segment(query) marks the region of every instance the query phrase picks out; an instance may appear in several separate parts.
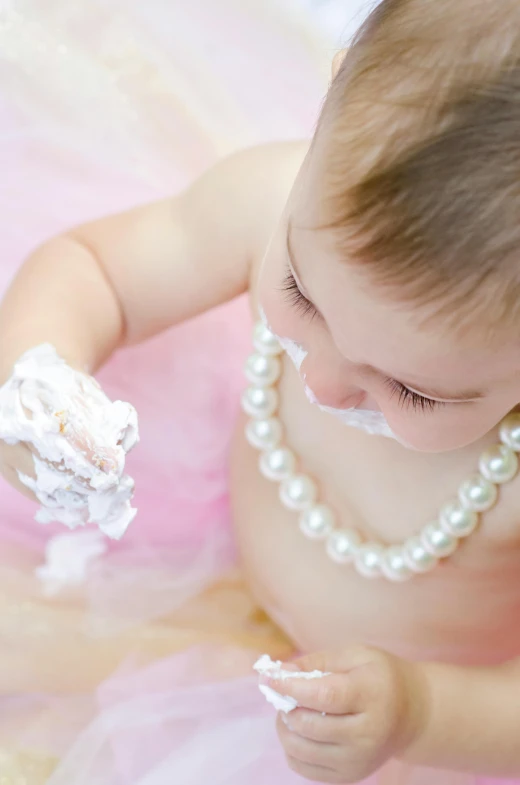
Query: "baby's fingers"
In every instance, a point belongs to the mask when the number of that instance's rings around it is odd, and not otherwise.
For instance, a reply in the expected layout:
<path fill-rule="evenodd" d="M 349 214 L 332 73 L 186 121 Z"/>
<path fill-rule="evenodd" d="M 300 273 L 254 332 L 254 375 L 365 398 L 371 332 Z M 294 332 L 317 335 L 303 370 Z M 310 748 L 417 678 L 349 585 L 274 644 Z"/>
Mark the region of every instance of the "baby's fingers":
<path fill-rule="evenodd" d="M 286 729 L 295 734 L 310 741 L 326 744 L 340 744 L 344 741 L 345 733 L 345 722 L 350 722 L 355 719 L 355 715 L 346 716 L 326 714 L 302 708 L 297 708 L 286 714 L 279 712 L 278 719 Z"/>
<path fill-rule="evenodd" d="M 340 775 L 341 764 L 345 753 L 339 744 L 320 743 L 301 736 L 287 728 L 283 721 L 285 714 L 278 718 L 277 731 L 290 767 L 301 775 L 315 782 L 332 782 L 339 783 L 345 781 Z M 341 722 L 340 718 L 336 718 L 336 722 Z"/>
<path fill-rule="evenodd" d="M 356 713 L 362 710 L 362 707 L 355 680 L 347 674 L 332 674 L 313 679 L 295 678 L 277 680 L 269 678 L 267 685 L 281 695 L 294 698 L 299 706 L 316 712 L 334 715 L 342 715 Z"/>

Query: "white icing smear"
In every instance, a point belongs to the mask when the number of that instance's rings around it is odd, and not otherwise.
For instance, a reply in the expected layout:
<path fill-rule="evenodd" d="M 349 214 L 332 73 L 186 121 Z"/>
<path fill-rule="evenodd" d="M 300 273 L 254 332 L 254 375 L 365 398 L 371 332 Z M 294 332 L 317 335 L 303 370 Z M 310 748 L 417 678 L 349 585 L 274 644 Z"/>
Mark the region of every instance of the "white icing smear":
<path fill-rule="evenodd" d="M 277 692 L 269 686 L 260 684 L 259 687 L 260 692 L 264 695 L 268 703 L 270 703 L 274 707 L 276 711 L 280 711 L 286 714 L 298 707 L 297 701 L 293 698 L 289 696 L 284 696 Z"/>
<path fill-rule="evenodd" d="M 72 529 L 87 523 L 95 523 L 108 536 L 117 539 L 121 537 L 137 512 L 130 504 L 134 486 L 132 479 L 124 474 L 126 455 L 138 441 L 137 414 L 131 405 L 120 401 L 110 402 L 95 380 L 70 368 L 49 343 L 28 351 L 16 364 L 12 376 L 0 390 L 0 439 L 9 444 L 26 443 L 34 455 L 35 478 L 20 474 L 20 480 L 33 491 L 42 506 L 35 517 L 39 523 L 60 522 Z"/>
<path fill-rule="evenodd" d="M 316 405 L 318 404 L 318 400 L 315 394 L 314 393 L 307 384 L 306 384 L 304 388 L 305 393 L 308 400 L 311 404 Z"/>
<path fill-rule="evenodd" d="M 313 679 L 325 677 L 332 674 L 322 672 L 318 670 L 308 671 L 291 671 L 282 669 L 282 661 L 273 661 L 266 653 L 257 660 L 253 667 L 260 675 L 282 681 L 295 678 L 304 679 Z"/>
<path fill-rule="evenodd" d="M 46 563 L 35 569 L 35 573 L 43 585 L 44 594 L 49 597 L 57 595 L 64 588 L 80 586 L 85 582 L 89 569 L 96 559 L 106 553 L 108 548 L 106 538 L 98 529 L 61 534 L 53 537 L 47 542 L 45 550 Z"/>
<path fill-rule="evenodd" d="M 259 306 L 259 312 L 260 318 L 263 324 L 278 341 L 280 345 L 289 357 L 295 366 L 298 372 L 300 372 L 301 367 L 308 353 L 303 347 L 291 339 L 277 335 L 270 326 L 265 312 L 261 306 Z"/>
<path fill-rule="evenodd" d="M 396 439 L 396 437 L 389 426 L 383 413 L 379 411 L 368 410 L 364 410 L 356 408 L 343 409 L 338 409 L 318 404 L 318 408 L 322 411 L 335 417 L 340 420 L 343 424 L 360 429 L 371 435 L 375 435 L 384 436 Z"/>
<path fill-rule="evenodd" d="M 272 661 L 268 654 L 263 654 L 253 666 L 254 670 L 262 676 L 281 681 L 288 679 L 311 679 L 322 678 L 331 674 L 316 670 L 308 672 L 304 671 L 290 671 L 283 669 L 281 661 Z M 268 686 L 260 684 L 259 687 L 260 692 L 266 697 L 266 700 L 274 706 L 276 710 L 287 713 L 297 708 L 298 704 L 296 700 L 289 696 L 283 696 Z"/>
<path fill-rule="evenodd" d="M 305 383 L 304 390 L 307 398 L 311 404 L 318 406 L 321 411 L 333 415 L 345 425 L 357 428 L 368 434 L 389 437 L 397 440 L 382 412 L 355 408 L 343 409 L 338 409 L 320 404 L 315 394 L 309 386 Z M 304 360 L 308 354 L 300 345 L 288 338 L 278 336 L 271 328 L 264 310 L 259 305 L 259 312 L 260 318 L 265 327 L 272 333 L 291 360 L 299 373 Z"/>
<path fill-rule="evenodd" d="M 300 345 L 288 338 L 275 336 L 283 349 L 290 358 L 298 372 L 300 372 L 301 367 L 308 353 Z"/>

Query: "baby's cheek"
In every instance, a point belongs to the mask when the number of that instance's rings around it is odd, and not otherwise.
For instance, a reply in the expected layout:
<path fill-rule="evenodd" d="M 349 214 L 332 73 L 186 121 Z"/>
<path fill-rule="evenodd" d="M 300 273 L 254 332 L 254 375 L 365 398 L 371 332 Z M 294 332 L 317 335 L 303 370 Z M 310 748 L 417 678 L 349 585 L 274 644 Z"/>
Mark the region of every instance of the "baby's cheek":
<path fill-rule="evenodd" d="M 412 450 L 428 452 L 438 450 L 436 445 L 439 440 L 439 424 L 435 413 L 427 413 L 402 408 L 392 401 L 379 404 L 393 433 L 402 445 Z"/>
<path fill-rule="evenodd" d="M 384 413 L 392 430 L 403 445 L 418 452 L 437 453 L 449 451 L 461 448 L 475 441 L 487 431 L 471 420 L 467 420 L 448 408 L 443 408 L 428 412 L 418 410 L 402 408 L 395 404 L 385 405 Z"/>

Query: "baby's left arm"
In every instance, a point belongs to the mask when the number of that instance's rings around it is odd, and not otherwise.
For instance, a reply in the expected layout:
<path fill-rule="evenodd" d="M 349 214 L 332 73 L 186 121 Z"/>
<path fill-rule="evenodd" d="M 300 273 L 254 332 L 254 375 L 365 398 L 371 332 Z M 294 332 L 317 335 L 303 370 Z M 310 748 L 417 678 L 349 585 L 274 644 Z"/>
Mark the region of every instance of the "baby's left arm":
<path fill-rule="evenodd" d="M 296 700 L 299 708 L 278 715 L 278 731 L 291 768 L 311 780 L 324 782 L 353 783 L 363 780 L 392 758 L 435 768 L 456 770 L 497 777 L 520 777 L 520 659 L 494 667 L 473 668 L 433 663 L 411 663 L 379 650 L 362 647 L 353 647 L 339 652 L 311 655 L 283 667 L 290 670 L 309 671 L 317 670 L 329 675 L 316 679 L 295 678 L 263 681 L 277 692 Z"/>

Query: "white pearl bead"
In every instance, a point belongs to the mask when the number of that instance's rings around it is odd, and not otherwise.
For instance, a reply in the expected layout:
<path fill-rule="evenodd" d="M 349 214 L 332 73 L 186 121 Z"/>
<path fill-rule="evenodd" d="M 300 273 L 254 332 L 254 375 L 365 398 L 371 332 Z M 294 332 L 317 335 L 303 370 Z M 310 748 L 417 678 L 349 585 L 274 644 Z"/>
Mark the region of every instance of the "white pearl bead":
<path fill-rule="evenodd" d="M 424 547 L 424 545 L 419 537 L 413 537 L 406 541 L 404 545 L 404 557 L 406 562 L 412 571 L 418 573 L 425 573 L 433 569 L 438 563 L 438 559 Z"/>
<path fill-rule="evenodd" d="M 491 482 L 499 484 L 510 481 L 516 475 L 518 468 L 518 459 L 515 453 L 506 445 L 494 445 L 482 454 L 479 464 L 479 468 L 483 476 Z"/>
<path fill-rule="evenodd" d="M 312 506 L 301 514 L 299 525 L 302 532 L 307 538 L 314 540 L 321 540 L 326 538 L 332 530 L 335 522 L 332 510 L 328 506 L 321 504 Z"/>
<path fill-rule="evenodd" d="M 278 394 L 276 390 L 272 388 L 266 388 L 251 386 L 246 389 L 242 397 L 242 406 L 245 412 L 251 417 L 262 419 L 269 418 L 276 410 L 278 406 Z"/>
<path fill-rule="evenodd" d="M 381 576 L 381 564 L 385 549 L 383 546 L 376 543 L 367 543 L 359 548 L 355 556 L 354 561 L 356 569 L 361 576 L 368 578 L 375 578 Z"/>
<path fill-rule="evenodd" d="M 381 560 L 381 568 L 383 575 L 392 581 L 399 582 L 405 581 L 412 577 L 413 573 L 405 558 L 404 549 L 398 546 L 393 546 L 386 549 Z"/>
<path fill-rule="evenodd" d="M 278 339 L 273 334 L 263 323 L 259 322 L 254 326 L 253 341 L 255 349 L 262 354 L 274 356 L 282 353 L 283 350 L 279 343 Z"/>
<path fill-rule="evenodd" d="M 443 558 L 452 554 L 456 549 L 458 544 L 458 540 L 450 534 L 442 529 L 437 522 L 433 522 L 425 527 L 421 534 L 421 541 L 427 551 L 437 558 Z"/>
<path fill-rule="evenodd" d="M 246 430 L 246 437 L 249 443 L 257 449 L 268 450 L 278 445 L 282 438 L 283 432 L 283 428 L 281 422 L 278 418 L 268 418 L 270 419 L 251 420 L 247 423 Z"/>
<path fill-rule="evenodd" d="M 262 387 L 273 385 L 279 379 L 281 372 L 281 362 L 277 357 L 259 354 L 258 352 L 249 356 L 246 362 L 245 369 L 245 374 L 248 380 L 254 385 Z"/>
<path fill-rule="evenodd" d="M 278 447 L 263 453 L 260 458 L 259 463 L 260 470 L 263 476 L 270 480 L 277 481 L 281 481 L 290 476 L 294 472 L 296 465 L 296 458 L 293 452 L 289 449 L 285 447 Z"/>
<path fill-rule="evenodd" d="M 317 489 L 313 480 L 306 475 L 292 475 L 283 480 L 280 487 L 280 498 L 283 505 L 290 510 L 302 511 L 306 509 L 314 503 L 317 495 Z"/>
<path fill-rule="evenodd" d="M 454 500 L 445 504 L 441 509 L 439 517 L 439 521 L 442 529 L 452 535 L 458 538 L 466 537 L 473 532 L 478 524 L 479 519 L 478 514 L 474 511 L 464 507 L 458 500 Z"/>
<path fill-rule="evenodd" d="M 478 512 L 482 512 L 488 510 L 495 504 L 498 494 L 498 490 L 496 486 L 478 473 L 469 478 L 460 486 L 458 494 L 461 502 L 465 508 Z"/>
<path fill-rule="evenodd" d="M 326 548 L 328 556 L 334 561 L 341 564 L 352 562 L 362 542 L 360 535 L 356 531 L 347 529 L 333 531 L 327 539 Z"/>
<path fill-rule="evenodd" d="M 516 452 L 520 452 L 520 413 L 513 413 L 506 417 L 502 422 L 500 429 L 500 439 L 509 447 Z"/>

